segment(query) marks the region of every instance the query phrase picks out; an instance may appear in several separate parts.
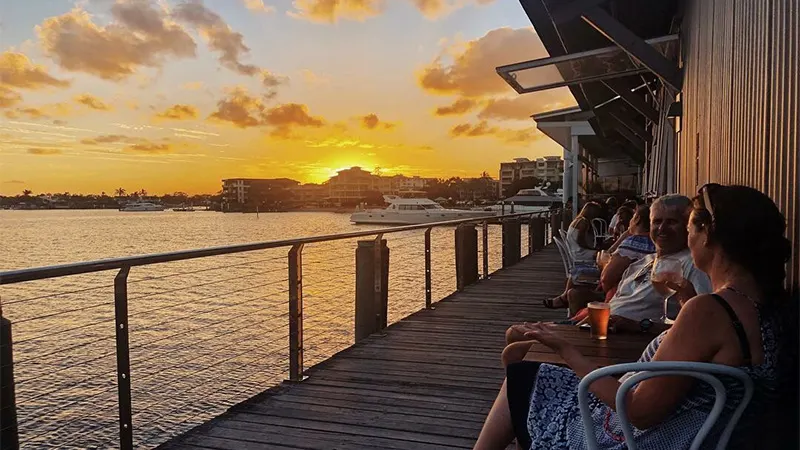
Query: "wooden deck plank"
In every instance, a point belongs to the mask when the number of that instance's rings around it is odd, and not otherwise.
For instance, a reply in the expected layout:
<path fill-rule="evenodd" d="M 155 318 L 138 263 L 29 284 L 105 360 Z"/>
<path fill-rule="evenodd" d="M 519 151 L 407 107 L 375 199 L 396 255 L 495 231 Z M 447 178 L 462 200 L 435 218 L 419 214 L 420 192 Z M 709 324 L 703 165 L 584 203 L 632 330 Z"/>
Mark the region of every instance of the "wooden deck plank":
<path fill-rule="evenodd" d="M 434 305 L 435 309 L 419 311 L 392 325 L 382 335 L 374 335 L 306 371 L 309 378 L 300 384 L 285 383 L 231 408 L 224 414 L 162 445 L 160 449 L 183 450 L 281 449 L 290 448 L 325 449 L 365 449 L 369 448 L 410 449 L 471 448 L 504 378 L 500 357 L 506 328 L 515 322 L 565 319 L 565 310 L 549 310 L 542 305 L 542 300 L 558 294 L 563 288 L 563 268 L 556 248 L 546 248 L 511 268 L 502 270 Z"/>

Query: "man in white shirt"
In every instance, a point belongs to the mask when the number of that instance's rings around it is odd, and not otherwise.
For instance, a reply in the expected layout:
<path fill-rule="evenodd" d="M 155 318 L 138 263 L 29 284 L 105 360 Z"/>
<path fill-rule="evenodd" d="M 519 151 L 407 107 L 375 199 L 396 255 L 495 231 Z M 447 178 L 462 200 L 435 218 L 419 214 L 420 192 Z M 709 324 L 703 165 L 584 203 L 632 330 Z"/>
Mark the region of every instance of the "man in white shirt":
<path fill-rule="evenodd" d="M 650 235 L 656 247 L 656 254 L 647 256 L 631 264 L 624 272 L 615 295 L 610 299 L 612 322 L 616 329 L 631 331 L 647 331 L 656 323 L 660 323 L 664 313 L 664 295 L 658 292 L 650 279 L 653 264 L 657 257 L 669 256 L 680 261 L 682 268 L 682 287 L 677 294 L 678 300 L 682 302 L 695 295 L 709 293 L 713 290 L 708 276 L 694 266 L 687 244 L 687 227 L 691 206 L 690 198 L 680 195 L 673 194 L 660 197 L 651 206 L 651 214 Z"/>

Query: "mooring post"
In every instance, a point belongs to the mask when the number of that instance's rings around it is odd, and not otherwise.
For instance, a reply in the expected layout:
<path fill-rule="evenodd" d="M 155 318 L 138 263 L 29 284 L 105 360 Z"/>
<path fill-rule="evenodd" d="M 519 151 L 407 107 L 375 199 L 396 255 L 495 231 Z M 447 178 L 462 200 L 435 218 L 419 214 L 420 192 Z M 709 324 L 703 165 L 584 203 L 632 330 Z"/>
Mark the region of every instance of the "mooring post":
<path fill-rule="evenodd" d="M 502 267 L 505 268 L 510 267 L 520 261 L 521 247 L 520 237 L 521 231 L 521 224 L 519 219 L 515 218 L 502 220 Z"/>
<path fill-rule="evenodd" d="M 461 291 L 467 286 L 478 281 L 478 234 L 474 224 L 460 224 L 455 231 L 455 253 L 457 290 Z"/>
<path fill-rule="evenodd" d="M 19 450 L 18 427 L 16 409 L 13 361 L 12 336 L 11 322 L 3 316 L 0 310 L 0 449 Z"/>
<path fill-rule="evenodd" d="M 355 318 L 355 338 L 357 342 L 380 330 L 386 326 L 388 305 L 388 281 L 389 251 L 385 240 L 379 238 L 373 240 L 359 241 L 356 251 L 356 285 Z M 379 241 L 380 245 L 376 246 Z"/>

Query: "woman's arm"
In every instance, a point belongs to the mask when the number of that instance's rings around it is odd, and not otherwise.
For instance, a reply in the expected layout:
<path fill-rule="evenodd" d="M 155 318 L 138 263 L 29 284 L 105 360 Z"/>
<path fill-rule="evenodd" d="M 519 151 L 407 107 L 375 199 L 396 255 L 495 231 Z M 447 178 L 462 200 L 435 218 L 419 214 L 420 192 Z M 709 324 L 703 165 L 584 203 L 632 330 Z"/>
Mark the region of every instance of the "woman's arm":
<path fill-rule="evenodd" d="M 625 270 L 629 267 L 632 262 L 632 260 L 624 256 L 618 254 L 614 254 L 601 273 L 600 281 L 604 291 L 607 292 L 618 285 Z"/>
<path fill-rule="evenodd" d="M 626 229 L 620 236 L 611 247 L 607 250 L 611 253 L 612 253 L 617 250 L 617 249 L 623 242 L 626 238 L 630 236 L 630 232 Z"/>
<path fill-rule="evenodd" d="M 681 310 L 673 326 L 665 336 L 652 361 L 672 361 L 711 362 L 721 347 L 722 342 L 718 331 L 731 324 L 721 319 L 713 300 L 709 301 L 710 296 L 700 296 L 689 301 Z M 627 394 L 628 418 L 631 424 L 639 429 L 646 429 L 659 424 L 668 418 L 685 398 L 694 383 L 693 378 L 678 376 L 663 376 L 642 381 Z M 537 340 L 557 351 L 578 377 L 582 378 L 598 367 L 579 352 L 575 346 L 557 337 L 552 337 L 555 333 L 546 329 L 541 324 L 526 336 Z M 589 389 L 595 396 L 612 409 L 616 409 L 616 394 L 621 384 L 614 377 L 606 377 L 596 380 Z"/>

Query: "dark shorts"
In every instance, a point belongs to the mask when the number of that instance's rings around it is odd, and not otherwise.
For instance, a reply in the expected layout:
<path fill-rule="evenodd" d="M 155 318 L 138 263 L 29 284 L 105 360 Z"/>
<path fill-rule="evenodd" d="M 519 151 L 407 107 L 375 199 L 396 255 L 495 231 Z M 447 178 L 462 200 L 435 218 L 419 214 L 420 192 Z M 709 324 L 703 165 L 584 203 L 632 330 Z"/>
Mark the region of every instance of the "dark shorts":
<path fill-rule="evenodd" d="M 529 449 L 532 444 L 530 435 L 528 429 L 528 415 L 530 407 L 530 400 L 540 363 L 529 361 L 524 361 L 508 365 L 506 369 L 507 385 L 507 395 L 513 430 L 518 444 L 520 448 Z"/>

